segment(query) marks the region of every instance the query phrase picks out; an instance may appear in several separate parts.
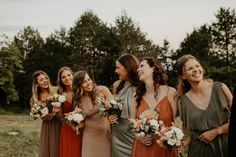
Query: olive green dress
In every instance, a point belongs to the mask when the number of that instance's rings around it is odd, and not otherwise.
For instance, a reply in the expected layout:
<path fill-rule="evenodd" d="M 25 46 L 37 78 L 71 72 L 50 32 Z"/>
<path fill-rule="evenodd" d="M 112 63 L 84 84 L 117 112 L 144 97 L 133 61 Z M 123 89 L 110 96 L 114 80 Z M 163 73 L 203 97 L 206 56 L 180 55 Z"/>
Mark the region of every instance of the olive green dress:
<path fill-rule="evenodd" d="M 230 115 L 230 112 L 227 106 L 227 101 L 222 89 L 221 88 L 222 83 L 218 82 L 213 83 L 211 96 L 210 101 L 207 108 L 203 110 L 194 105 L 194 103 L 185 95 L 180 96 L 180 107 L 179 105 L 180 113 L 180 117 L 182 118 L 184 126 L 191 131 L 192 140 L 189 146 L 188 157 L 227 157 L 228 151 L 228 135 L 226 134 L 220 135 L 216 137 L 213 141 L 208 144 L 204 143 L 199 140 L 199 136 L 205 131 L 218 127 L 225 123 L 227 123 Z"/>
<path fill-rule="evenodd" d="M 128 132 L 129 122 L 130 113 L 131 107 L 130 108 L 131 103 L 134 93 L 134 88 L 130 85 L 125 87 L 118 92 L 116 96 L 123 100 L 123 107 L 121 115 L 119 119 L 118 120 L 118 124 L 113 124 L 112 127 L 112 147 L 111 145 L 112 153 L 112 157 L 129 157 L 131 156 L 131 152 L 134 139 L 133 135 L 132 135 Z"/>

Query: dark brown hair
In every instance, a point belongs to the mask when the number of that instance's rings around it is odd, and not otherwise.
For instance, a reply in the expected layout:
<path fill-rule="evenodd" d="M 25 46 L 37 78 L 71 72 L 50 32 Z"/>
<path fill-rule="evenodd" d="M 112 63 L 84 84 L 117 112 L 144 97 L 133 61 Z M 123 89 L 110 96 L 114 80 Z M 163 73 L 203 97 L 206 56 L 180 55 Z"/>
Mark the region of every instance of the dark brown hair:
<path fill-rule="evenodd" d="M 155 97 L 156 97 L 158 93 L 157 94 L 157 90 L 159 86 L 160 85 L 166 85 L 167 83 L 168 77 L 164 71 L 163 67 L 161 63 L 158 59 L 151 57 L 146 57 L 141 61 L 147 61 L 147 63 L 149 66 L 154 68 L 153 74 L 154 88 L 155 92 Z M 138 87 L 136 91 L 136 95 L 137 107 L 139 107 L 141 101 L 144 94 L 145 94 L 146 90 L 145 84 L 143 81 Z"/>

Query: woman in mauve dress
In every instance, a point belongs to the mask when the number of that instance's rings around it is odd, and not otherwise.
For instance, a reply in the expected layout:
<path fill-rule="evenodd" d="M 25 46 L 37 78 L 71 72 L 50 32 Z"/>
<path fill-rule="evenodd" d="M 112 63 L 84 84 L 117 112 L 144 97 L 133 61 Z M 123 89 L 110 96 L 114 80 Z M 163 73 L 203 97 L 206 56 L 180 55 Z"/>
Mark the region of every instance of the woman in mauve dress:
<path fill-rule="evenodd" d="M 79 71 L 74 74 L 73 84 L 74 96 L 73 102 L 74 100 L 74 104 L 76 104 L 81 108 L 83 113 L 85 116 L 85 126 L 83 131 L 82 146 L 82 157 L 110 157 L 111 152 L 110 151 L 110 126 L 108 121 L 107 118 L 101 118 L 99 114 L 98 104 L 100 99 L 102 98 L 106 100 L 110 99 L 112 95 L 111 94 L 108 88 L 104 86 L 99 86 L 95 85 L 91 79 L 86 71 Z"/>
<path fill-rule="evenodd" d="M 40 136 L 39 157 L 58 157 L 59 155 L 59 139 L 61 123 L 57 116 L 56 115 L 54 109 L 51 105 L 48 106 L 49 110 L 49 114 L 43 117 L 41 117 L 42 121 L 41 132 Z M 46 100 L 49 97 L 56 93 L 57 89 L 51 86 L 50 80 L 48 76 L 44 71 L 39 70 L 35 72 L 34 72 L 33 76 L 32 91 L 32 96 L 30 104 L 32 106 L 36 103 L 39 103 Z M 32 108 L 30 113 L 34 114 L 35 112 L 33 108 Z"/>

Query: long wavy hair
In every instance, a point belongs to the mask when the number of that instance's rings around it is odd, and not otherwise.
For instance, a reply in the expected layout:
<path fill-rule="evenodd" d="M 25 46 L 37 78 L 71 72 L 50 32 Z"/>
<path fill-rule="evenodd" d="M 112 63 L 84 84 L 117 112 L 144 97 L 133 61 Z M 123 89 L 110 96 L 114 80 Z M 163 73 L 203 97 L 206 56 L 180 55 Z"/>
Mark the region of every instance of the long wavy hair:
<path fill-rule="evenodd" d="M 155 93 L 154 95 L 155 99 L 158 94 L 157 92 L 160 85 L 166 85 L 167 83 L 168 77 L 165 72 L 161 63 L 158 59 L 151 57 L 146 57 L 141 61 L 147 61 L 147 63 L 150 67 L 154 68 L 153 73 L 153 74 L 154 88 Z M 141 101 L 143 96 L 146 92 L 145 82 L 141 82 L 136 91 L 136 95 L 137 107 L 139 107 Z"/>
<path fill-rule="evenodd" d="M 124 65 L 124 67 L 127 72 L 129 81 L 130 82 L 132 86 L 137 86 L 139 81 L 138 76 L 137 70 L 138 68 L 139 62 L 138 60 L 134 55 L 130 54 L 124 54 L 120 56 L 117 60 L 123 67 Z M 122 89 L 124 88 L 125 80 L 122 80 L 119 84 L 116 89 L 116 93 L 117 93 Z"/>
<path fill-rule="evenodd" d="M 89 72 L 83 71 L 79 71 L 75 73 L 73 79 L 73 85 L 72 83 L 74 95 L 73 96 L 73 105 L 75 108 L 78 104 L 79 106 L 80 108 L 81 106 L 80 107 L 81 103 L 81 99 L 84 93 L 82 85 L 84 81 L 86 74 L 90 75 L 87 73 Z M 98 91 L 97 87 L 95 83 L 93 83 L 93 88 L 91 92 L 89 92 L 89 97 L 90 95 L 93 105 L 97 104 L 96 103 L 96 97 L 98 92 L 96 91 Z"/>
<path fill-rule="evenodd" d="M 40 98 L 39 97 L 41 90 L 41 89 L 38 84 L 37 80 L 39 75 L 44 75 L 48 80 L 49 88 L 48 86 L 48 91 L 51 96 L 53 93 L 53 91 L 49 76 L 43 71 L 42 70 L 38 70 L 34 72 L 32 76 L 32 94 L 31 101 L 39 101 Z"/>
<path fill-rule="evenodd" d="M 72 75 L 74 74 L 72 70 L 70 69 L 72 68 L 66 67 L 61 67 L 58 72 L 57 80 L 58 92 L 60 94 L 61 94 L 66 91 L 66 87 L 63 83 L 61 79 L 61 75 L 63 71 L 64 72 L 66 70 L 70 71 Z"/>
<path fill-rule="evenodd" d="M 202 67 L 204 71 L 204 68 L 199 60 L 195 57 L 193 55 L 187 54 L 188 55 L 184 55 L 178 59 L 177 64 L 177 72 L 179 76 L 177 88 L 179 96 L 180 95 L 181 95 L 187 92 L 191 89 L 191 86 L 189 82 L 185 79 L 183 79 L 183 72 L 185 64 L 185 63 L 191 59 L 192 59 L 196 60 Z"/>

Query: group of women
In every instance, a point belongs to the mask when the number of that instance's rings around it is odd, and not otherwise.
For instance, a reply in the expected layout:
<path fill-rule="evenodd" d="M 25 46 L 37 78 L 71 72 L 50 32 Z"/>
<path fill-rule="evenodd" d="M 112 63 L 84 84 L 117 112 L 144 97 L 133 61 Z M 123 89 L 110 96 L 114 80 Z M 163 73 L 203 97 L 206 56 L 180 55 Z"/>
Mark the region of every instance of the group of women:
<path fill-rule="evenodd" d="M 177 68 L 179 76 L 179 84 L 177 90 L 167 85 L 167 76 L 159 60 L 151 57 L 144 58 L 140 63 L 136 57 L 130 54 L 124 54 L 116 60 L 116 68 L 115 73 L 119 76 L 119 80 L 113 83 L 112 94 L 107 87 L 95 84 L 86 71 L 80 71 L 73 73 L 71 69 L 67 67 L 61 68 L 58 73 L 57 87 L 53 87 L 50 82 L 48 75 L 42 71 L 36 71 L 33 75 L 32 94 L 31 105 L 36 101 L 43 101 L 49 96 L 55 93 L 66 95 L 66 100 L 60 108 L 50 108 L 51 113 L 42 119 L 42 123 L 40 141 L 40 157 L 127 157 L 176 157 L 176 149 L 169 149 L 162 147 L 155 142 L 158 137 L 147 136 L 137 137 L 128 131 L 130 118 L 137 118 L 144 111 L 148 109 L 159 111 L 159 119 L 163 121 L 166 126 L 171 126 L 173 121 L 176 116 L 180 116 L 183 122 L 184 128 L 191 132 L 190 136 L 184 139 L 183 146 L 188 148 L 188 157 L 226 157 L 228 153 L 228 133 L 230 110 L 232 103 L 232 94 L 225 84 L 204 78 L 204 74 L 205 70 L 198 60 L 192 55 L 185 55 L 178 59 Z M 107 100 L 114 96 L 117 96 L 122 99 L 123 107 L 120 117 L 112 116 L 105 118 L 100 118 L 98 104 L 98 99 L 102 97 Z M 80 134 L 76 136 L 76 132 L 67 124 L 61 123 L 64 114 L 72 111 L 76 107 L 81 108 L 85 118 L 83 125 L 80 125 Z"/>

